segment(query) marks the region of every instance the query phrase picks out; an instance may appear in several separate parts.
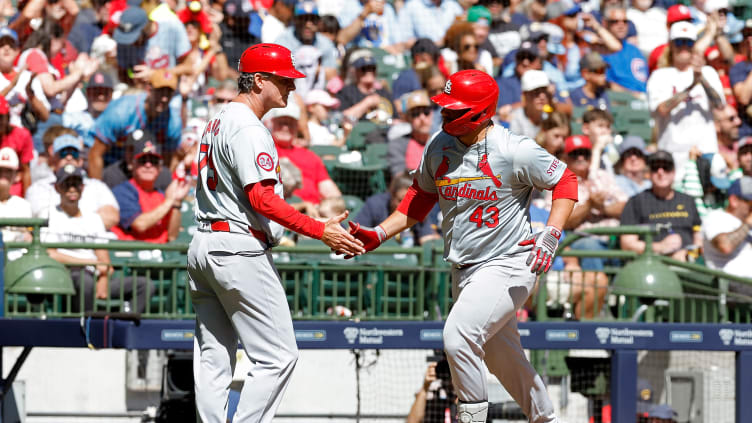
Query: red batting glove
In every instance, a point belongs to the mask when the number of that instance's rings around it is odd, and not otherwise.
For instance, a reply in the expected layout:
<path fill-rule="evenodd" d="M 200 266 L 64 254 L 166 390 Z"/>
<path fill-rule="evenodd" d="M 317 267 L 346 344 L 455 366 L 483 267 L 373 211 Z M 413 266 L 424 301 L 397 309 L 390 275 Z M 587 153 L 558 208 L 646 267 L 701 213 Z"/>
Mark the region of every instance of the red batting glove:
<path fill-rule="evenodd" d="M 387 239 L 387 235 L 384 229 L 380 225 L 374 228 L 364 227 L 357 223 L 349 222 L 350 228 L 350 234 L 354 236 L 357 239 L 363 242 L 366 252 L 372 251 L 378 247 Z M 353 257 L 351 256 L 345 256 L 345 260 Z"/>
<path fill-rule="evenodd" d="M 534 245 L 525 265 L 531 266 L 531 272 L 539 274 L 548 271 L 553 261 L 555 253 L 557 249 L 561 235 L 561 231 L 553 226 L 546 226 L 543 231 L 539 232 L 532 237 L 519 243 L 518 246 L 523 246 Z"/>

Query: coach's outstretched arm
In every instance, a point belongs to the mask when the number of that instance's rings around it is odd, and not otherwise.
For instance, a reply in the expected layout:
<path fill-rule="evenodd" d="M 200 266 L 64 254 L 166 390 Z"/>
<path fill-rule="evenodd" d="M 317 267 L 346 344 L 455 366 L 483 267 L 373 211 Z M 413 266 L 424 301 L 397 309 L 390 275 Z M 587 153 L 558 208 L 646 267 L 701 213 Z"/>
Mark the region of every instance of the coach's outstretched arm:
<path fill-rule="evenodd" d="M 366 252 L 371 251 L 378 247 L 382 243 L 393 236 L 411 227 L 417 223 L 423 221 L 438 200 L 438 195 L 424 192 L 419 186 L 415 179 L 413 185 L 409 188 L 407 193 L 396 210 L 380 224 L 374 228 L 363 227 L 356 223 L 350 222 L 350 233 L 358 239 L 363 242 Z"/>
<path fill-rule="evenodd" d="M 257 183 L 251 184 L 245 187 L 251 206 L 262 215 L 274 221 L 288 229 L 315 239 L 319 239 L 335 251 L 350 256 L 366 253 L 362 243 L 342 228 L 340 224 L 348 215 L 347 211 L 325 222 L 320 222 L 301 213 L 288 204 L 280 197 L 274 193 L 275 180 L 268 179 Z"/>

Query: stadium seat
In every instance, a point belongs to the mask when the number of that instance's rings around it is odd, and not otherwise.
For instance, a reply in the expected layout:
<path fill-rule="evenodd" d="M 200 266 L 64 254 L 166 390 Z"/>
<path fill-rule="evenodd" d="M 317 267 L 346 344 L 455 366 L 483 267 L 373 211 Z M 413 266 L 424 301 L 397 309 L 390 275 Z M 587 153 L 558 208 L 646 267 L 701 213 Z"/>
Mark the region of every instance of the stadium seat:
<path fill-rule="evenodd" d="M 378 127 L 375 123 L 365 120 L 359 120 L 353 127 L 346 140 L 347 149 L 352 150 L 363 150 L 366 146 L 366 136 L 371 132 L 378 129 Z"/>
<path fill-rule="evenodd" d="M 312 145 L 308 148 L 318 155 L 323 160 L 337 160 L 338 156 L 342 153 L 347 151 L 343 147 L 328 145 Z"/>
<path fill-rule="evenodd" d="M 345 203 L 345 207 L 350 213 L 348 221 L 355 217 L 365 202 L 360 198 L 356 196 L 348 195 L 343 195 L 343 199 Z"/>
<path fill-rule="evenodd" d="M 377 77 L 384 80 L 388 85 L 390 89 L 392 83 L 398 76 L 401 71 L 411 66 L 411 60 L 409 56 L 403 54 L 395 55 L 390 53 L 385 50 L 378 48 L 371 48 L 370 50 L 377 63 Z"/>
<path fill-rule="evenodd" d="M 652 130 L 651 117 L 649 111 L 645 110 L 636 110 L 626 106 L 621 108 L 613 108 L 614 120 L 614 132 L 624 135 L 637 135 L 648 141 L 652 139 Z"/>
<path fill-rule="evenodd" d="M 648 103 L 644 100 L 635 98 L 632 94 L 624 92 L 614 91 L 607 91 L 607 96 L 609 100 L 611 107 L 622 108 L 626 107 L 635 110 L 648 110 Z"/>
<path fill-rule="evenodd" d="M 570 127 L 571 133 L 575 135 L 577 134 L 581 134 L 582 123 L 582 118 L 586 110 L 586 107 L 573 107 L 572 112 L 570 123 Z"/>
<path fill-rule="evenodd" d="M 352 195 L 364 200 L 369 196 L 378 193 L 386 191 L 386 184 L 385 173 L 386 163 L 374 165 L 359 165 L 336 163 L 330 175 L 333 181 L 336 183 L 343 195 Z"/>
<path fill-rule="evenodd" d="M 387 154 L 388 146 L 385 142 L 381 144 L 368 144 L 363 155 L 363 163 L 366 165 L 384 165 L 387 161 Z"/>

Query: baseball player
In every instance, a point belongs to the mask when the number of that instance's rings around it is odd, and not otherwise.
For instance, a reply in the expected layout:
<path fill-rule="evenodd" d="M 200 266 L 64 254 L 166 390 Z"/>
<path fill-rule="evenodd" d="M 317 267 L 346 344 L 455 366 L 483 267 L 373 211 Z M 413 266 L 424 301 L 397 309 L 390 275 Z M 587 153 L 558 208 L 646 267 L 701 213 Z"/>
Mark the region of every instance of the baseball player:
<path fill-rule="evenodd" d="M 443 214 L 444 258 L 452 264 L 453 307 L 445 323 L 443 338 L 454 387 L 458 397 L 458 422 L 487 422 L 488 396 L 483 361 L 498 378 L 532 422 L 558 422 L 542 380 L 525 357 L 517 329 L 516 310 L 521 307 L 533 289 L 538 274 L 548 270 L 558 245 L 562 227 L 570 214 L 577 199 L 577 178 L 565 165 L 531 140 L 494 125 L 491 120 L 496 110 L 498 88 L 493 78 L 478 70 L 464 70 L 451 75 L 443 92 L 431 99 L 442 108 L 443 126 L 426 147 L 412 186 L 396 211 L 374 229 L 351 224 L 351 233 L 364 242 L 367 252 L 375 249 L 385 240 L 424 219 L 437 200 Z M 547 224 L 542 232 L 532 235 L 528 208 L 533 188 L 553 190 L 553 204 Z"/>
<path fill-rule="evenodd" d="M 244 383 L 234 421 L 243 422 L 270 422 L 282 398 L 298 356 L 288 302 L 269 249 L 277 244 L 284 227 L 322 241 L 336 252 L 351 255 L 365 252 L 361 243 L 339 225 L 348 212 L 324 222 L 319 222 L 299 213 L 283 200 L 278 156 L 271 135 L 259 120 L 271 109 L 285 107 L 289 93 L 295 89 L 294 80 L 305 76 L 295 69 L 290 50 L 276 44 L 258 44 L 247 49 L 240 58 L 238 83 L 239 95 L 214 116 L 203 132 L 199 149 L 199 176 L 196 197 L 196 215 L 199 226 L 188 250 L 188 270 L 191 296 L 196 314 L 196 334 L 194 346 L 194 372 L 197 410 L 201 422 L 226 422 L 229 390 L 234 370 L 237 344 L 239 340 L 252 364 Z"/>

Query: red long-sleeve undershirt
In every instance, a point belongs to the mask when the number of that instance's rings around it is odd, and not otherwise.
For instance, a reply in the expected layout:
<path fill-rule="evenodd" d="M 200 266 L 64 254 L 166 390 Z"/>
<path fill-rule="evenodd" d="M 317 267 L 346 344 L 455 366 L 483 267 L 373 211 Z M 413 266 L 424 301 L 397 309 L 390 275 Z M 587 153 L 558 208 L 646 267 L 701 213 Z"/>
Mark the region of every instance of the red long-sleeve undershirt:
<path fill-rule="evenodd" d="M 274 193 L 274 186 L 277 181 L 269 180 L 265 180 L 254 184 L 249 184 L 245 188 L 248 198 L 253 209 L 262 215 L 293 231 L 315 239 L 321 239 L 325 227 L 324 223 L 315 220 L 301 213 L 288 204 L 280 197 Z"/>
<path fill-rule="evenodd" d="M 414 180 L 413 184 L 408 190 L 405 196 L 398 206 L 397 210 L 411 218 L 422 222 L 438 200 L 438 195 L 426 192 L 419 187 L 417 180 Z"/>
<path fill-rule="evenodd" d="M 562 176 L 552 190 L 552 199 L 554 200 L 562 198 L 566 199 L 570 199 L 576 202 L 578 201 L 578 188 L 577 177 L 572 171 L 567 168 Z"/>

